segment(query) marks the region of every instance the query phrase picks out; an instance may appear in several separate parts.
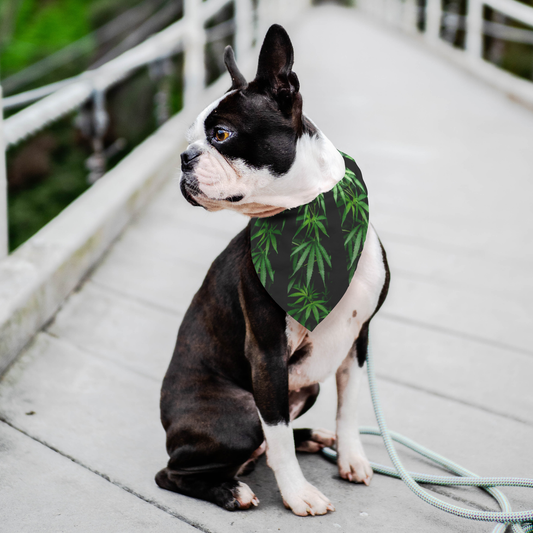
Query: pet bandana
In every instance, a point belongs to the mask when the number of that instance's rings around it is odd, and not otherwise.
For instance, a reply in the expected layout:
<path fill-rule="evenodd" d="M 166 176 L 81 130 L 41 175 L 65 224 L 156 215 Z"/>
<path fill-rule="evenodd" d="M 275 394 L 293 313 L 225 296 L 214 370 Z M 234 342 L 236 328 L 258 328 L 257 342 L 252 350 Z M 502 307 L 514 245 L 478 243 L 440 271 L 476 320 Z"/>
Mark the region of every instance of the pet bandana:
<path fill-rule="evenodd" d="M 273 299 L 298 322 L 311 331 L 329 314 L 345 293 L 355 272 L 364 244 L 368 227 L 369 212 L 367 190 L 358 166 L 350 156 L 341 152 L 345 162 L 345 175 L 332 190 L 318 196 L 311 202 L 292 209 L 288 209 L 272 217 L 253 219 L 251 223 L 251 246 L 252 260 L 259 279 Z"/>

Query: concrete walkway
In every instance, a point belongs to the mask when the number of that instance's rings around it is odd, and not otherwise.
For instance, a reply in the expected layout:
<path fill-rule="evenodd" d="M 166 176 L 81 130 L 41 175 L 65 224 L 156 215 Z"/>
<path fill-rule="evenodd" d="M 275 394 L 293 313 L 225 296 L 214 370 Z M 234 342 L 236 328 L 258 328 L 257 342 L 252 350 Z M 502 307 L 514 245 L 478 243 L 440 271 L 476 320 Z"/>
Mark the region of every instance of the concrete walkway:
<path fill-rule="evenodd" d="M 353 10 L 329 6 L 311 10 L 289 30 L 295 46 L 295 69 L 301 82 L 305 110 L 338 147 L 357 158 L 369 188 L 373 222 L 388 252 L 392 273 L 391 294 L 373 325 L 373 341 L 383 402 L 389 426 L 480 474 L 533 477 L 533 386 L 533 263 L 531 199 L 533 195 L 533 114 L 427 51 L 414 40 L 376 26 Z M 258 509 L 230 514 L 212 505 L 158 489 L 152 477 L 167 461 L 158 409 L 159 386 L 169 362 L 180 320 L 211 262 L 247 220 L 229 212 L 211 214 L 185 204 L 174 180 L 129 228 L 51 322 L 13 364 L 0 383 L 0 532 L 243 532 L 399 532 L 491 532 L 492 526 L 451 517 L 422 503 L 398 481 L 376 475 L 370 487 L 341 482 L 334 466 L 319 456 L 299 456 L 305 475 L 336 503 L 337 512 L 321 517 L 297 518 L 283 508 L 272 474 L 263 460 L 247 481 L 262 501 Z M 335 399 L 334 382 L 325 382 L 317 406 L 301 420 L 301 425 L 334 428 Z M 492 500 L 476 489 L 433 489 L 447 499 L 472 508 L 497 509 Z M 506 490 L 517 510 L 532 508 L 532 494 L 525 489 Z M 364 438 L 370 460 L 388 462 L 379 439 Z M 367 390 L 363 392 L 362 424 L 375 425 Z M 437 470 L 406 452 L 403 456 L 411 469 L 430 472 Z"/>

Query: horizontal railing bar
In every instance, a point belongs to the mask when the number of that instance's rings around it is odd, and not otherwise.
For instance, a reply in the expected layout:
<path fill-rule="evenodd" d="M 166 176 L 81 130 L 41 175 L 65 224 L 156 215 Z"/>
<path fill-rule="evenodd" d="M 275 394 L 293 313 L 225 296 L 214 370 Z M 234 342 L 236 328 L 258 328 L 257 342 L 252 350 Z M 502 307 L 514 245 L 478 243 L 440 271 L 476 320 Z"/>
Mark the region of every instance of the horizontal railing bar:
<path fill-rule="evenodd" d="M 489 37 L 497 38 L 503 40 L 516 42 L 533 45 L 533 30 L 523 29 L 514 27 L 501 23 L 484 20 L 482 24 L 482 34 Z M 467 16 L 451 13 L 443 12 L 444 17 L 443 21 L 443 25 L 446 29 L 467 30 Z"/>
<path fill-rule="evenodd" d="M 234 0 L 210 0 L 207 2 L 202 2 L 200 9 L 201 17 L 203 20 L 205 22 L 223 8 L 227 4 Z"/>
<path fill-rule="evenodd" d="M 147 40 L 94 70 L 83 73 L 80 78 L 67 86 L 56 91 L 34 104 L 10 117 L 4 121 L 4 140 L 6 149 L 38 131 L 48 124 L 60 118 L 89 99 L 94 90 L 104 90 L 121 80 L 130 72 L 160 58 L 179 51 L 183 44 L 183 40 L 186 34 L 187 28 L 185 19 L 181 19 L 162 31 L 148 38 Z M 200 13 L 201 19 L 204 23 L 232 0 L 211 0 L 200 5 Z"/>
<path fill-rule="evenodd" d="M 2 80 L 3 91 L 11 92 L 21 85 L 29 83 L 62 65 L 77 58 L 91 49 L 91 45 L 95 41 L 99 44 L 104 44 L 118 35 L 126 31 L 159 7 L 151 0 L 145 0 L 144 2 L 135 6 L 99 28 L 65 47 L 20 71 Z"/>
<path fill-rule="evenodd" d="M 73 77 L 64 79 L 38 88 L 26 91 L 10 96 L 4 98 L 2 104 L 3 109 L 11 109 L 23 106 L 45 97 L 62 88 L 80 80 L 81 74 Z"/>
<path fill-rule="evenodd" d="M 37 132 L 48 124 L 55 121 L 79 106 L 89 99 L 94 90 L 91 81 L 82 81 L 70 85 L 56 92 L 37 103 L 30 106 L 9 118 L 4 121 L 4 140 L 6 149 L 10 146 L 15 144 L 32 134 Z"/>
<path fill-rule="evenodd" d="M 211 42 L 219 40 L 231 35 L 235 32 L 236 26 L 234 19 L 231 19 L 206 30 L 206 42 Z"/>
<path fill-rule="evenodd" d="M 85 73 L 34 89 L 10 96 L 4 98 L 2 103 L 3 109 L 11 109 L 23 106 L 40 99 L 66 86 L 81 80 Z M 233 34 L 235 31 L 235 21 L 231 19 L 206 30 L 206 42 L 210 42 L 218 40 Z"/>
<path fill-rule="evenodd" d="M 104 90 L 119 81 L 131 71 L 155 60 L 164 55 L 168 55 L 173 50 L 177 50 L 185 33 L 186 27 L 182 19 L 128 51 L 98 68 L 81 75 L 79 80 L 53 93 L 9 118 L 4 121 L 4 136 L 6 148 L 16 143 L 35 132 L 54 120 L 63 116 L 74 108 L 80 105 L 89 98 L 94 90 Z"/>
<path fill-rule="evenodd" d="M 483 0 L 484 4 L 500 12 L 504 15 L 512 18 L 519 22 L 532 26 L 533 26 L 533 7 L 528 6 L 515 0 Z"/>

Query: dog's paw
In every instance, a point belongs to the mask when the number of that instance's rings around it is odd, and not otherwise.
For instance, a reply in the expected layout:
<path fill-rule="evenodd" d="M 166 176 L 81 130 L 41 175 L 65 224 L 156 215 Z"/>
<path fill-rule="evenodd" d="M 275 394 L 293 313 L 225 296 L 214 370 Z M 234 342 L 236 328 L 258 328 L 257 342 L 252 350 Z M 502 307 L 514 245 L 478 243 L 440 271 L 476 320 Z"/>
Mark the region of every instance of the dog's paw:
<path fill-rule="evenodd" d="M 299 490 L 292 491 L 283 495 L 283 502 L 286 508 L 292 510 L 294 514 L 299 516 L 316 515 L 323 515 L 330 511 L 335 511 L 335 508 L 328 498 L 323 494 L 310 483 L 306 482 Z"/>
<path fill-rule="evenodd" d="M 259 506 L 259 501 L 249 486 L 239 481 L 229 489 L 230 494 L 226 500 L 222 505 L 225 509 L 231 511 L 248 509 L 252 506 Z"/>
<path fill-rule="evenodd" d="M 315 453 L 319 451 L 326 446 L 331 447 L 335 443 L 336 437 L 334 432 L 322 428 L 312 429 L 311 436 L 311 440 L 307 440 L 300 443 L 296 449 L 296 450 L 300 452 Z"/>
<path fill-rule="evenodd" d="M 368 460 L 364 455 L 355 451 L 352 451 L 348 453 L 339 454 L 337 463 L 340 477 L 351 482 L 356 482 L 363 483 L 368 486 L 373 476 L 373 471 Z"/>

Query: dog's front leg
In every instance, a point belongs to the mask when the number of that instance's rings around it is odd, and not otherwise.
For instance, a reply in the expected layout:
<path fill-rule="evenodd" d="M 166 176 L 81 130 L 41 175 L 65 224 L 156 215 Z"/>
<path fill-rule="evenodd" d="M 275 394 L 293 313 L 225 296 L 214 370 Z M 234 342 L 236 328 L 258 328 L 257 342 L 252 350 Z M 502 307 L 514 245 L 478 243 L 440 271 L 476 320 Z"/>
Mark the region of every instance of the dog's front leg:
<path fill-rule="evenodd" d="M 262 304 L 264 313 L 256 311 L 251 315 L 246 316 L 245 354 L 251 365 L 253 393 L 256 405 L 260 418 L 266 443 L 266 454 L 268 464 L 274 472 L 285 506 L 290 509 L 297 515 L 301 516 L 326 514 L 328 510 L 335 511 L 334 507 L 328 498 L 306 480 L 297 461 L 294 438 L 289 414 L 288 367 L 288 354 L 284 323 L 285 315 L 279 316 L 279 308 L 270 310 L 264 308 L 266 302 L 257 302 Z"/>
<path fill-rule="evenodd" d="M 336 426 L 337 440 L 336 444 L 338 456 L 337 460 L 340 477 L 355 482 L 362 482 L 369 486 L 373 473 L 372 469 L 365 454 L 359 433 L 358 416 L 358 408 L 359 396 L 364 370 L 363 364 L 366 359 L 368 332 L 368 324 L 360 333 L 359 337 L 336 373 L 337 390 L 338 398 Z"/>
<path fill-rule="evenodd" d="M 284 505 L 300 516 L 326 514 L 328 510 L 335 510 L 328 498 L 306 480 L 301 470 L 296 456 L 293 432 L 289 418 L 288 399 L 288 377 L 287 366 L 284 358 L 269 351 L 265 351 L 255 357 L 255 361 L 252 366 L 254 394 L 261 421 L 266 443 L 266 454 L 268 464 L 274 472 L 283 500 Z M 268 379 L 273 375 L 277 379 Z"/>

